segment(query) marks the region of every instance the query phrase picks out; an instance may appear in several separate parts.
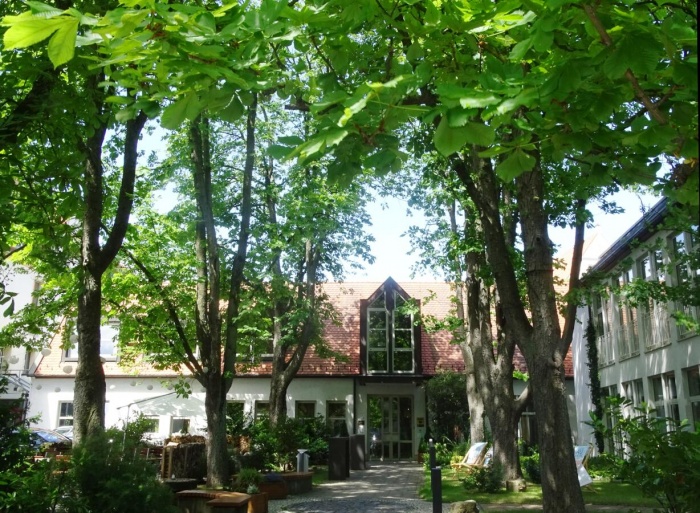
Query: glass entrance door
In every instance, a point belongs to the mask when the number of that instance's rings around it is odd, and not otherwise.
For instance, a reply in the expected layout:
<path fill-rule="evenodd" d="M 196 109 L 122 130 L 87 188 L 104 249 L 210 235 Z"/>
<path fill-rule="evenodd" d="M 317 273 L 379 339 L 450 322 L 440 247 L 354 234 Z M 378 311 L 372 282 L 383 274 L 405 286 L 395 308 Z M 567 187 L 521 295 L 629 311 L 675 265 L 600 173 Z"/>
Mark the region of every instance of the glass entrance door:
<path fill-rule="evenodd" d="M 369 420 L 369 434 L 368 438 L 370 459 L 390 460 L 413 459 L 413 441 L 412 426 L 413 422 L 412 397 L 390 396 L 373 396 L 368 396 Z"/>

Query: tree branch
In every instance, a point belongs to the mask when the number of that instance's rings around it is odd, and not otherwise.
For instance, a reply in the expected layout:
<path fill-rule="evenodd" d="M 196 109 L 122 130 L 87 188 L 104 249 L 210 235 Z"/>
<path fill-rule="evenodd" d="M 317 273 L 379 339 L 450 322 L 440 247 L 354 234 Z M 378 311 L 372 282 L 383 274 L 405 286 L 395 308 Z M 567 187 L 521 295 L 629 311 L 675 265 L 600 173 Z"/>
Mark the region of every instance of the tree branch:
<path fill-rule="evenodd" d="M 625 76 L 632 85 L 636 95 L 645 107 L 653 119 L 655 119 L 659 124 L 666 125 L 669 120 L 658 110 L 658 105 L 653 102 L 640 85 L 637 78 L 629 67 L 625 72 Z M 593 6 L 589 4 L 584 4 L 583 8 L 594 27 L 600 36 L 603 44 L 609 47 L 613 47 L 613 41 L 602 22 L 598 17 L 596 12 Z"/>

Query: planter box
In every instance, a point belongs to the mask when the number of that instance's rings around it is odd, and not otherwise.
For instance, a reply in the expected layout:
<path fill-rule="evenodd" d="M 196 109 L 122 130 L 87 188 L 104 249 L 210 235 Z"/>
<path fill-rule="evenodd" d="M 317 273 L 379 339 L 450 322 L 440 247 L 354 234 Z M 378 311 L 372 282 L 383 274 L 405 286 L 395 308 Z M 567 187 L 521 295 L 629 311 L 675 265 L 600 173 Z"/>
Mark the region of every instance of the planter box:
<path fill-rule="evenodd" d="M 286 499 L 289 492 L 288 486 L 286 481 L 275 481 L 271 482 L 267 481 L 264 481 L 257 486 L 261 493 L 267 494 L 268 499 L 273 500 L 277 500 Z"/>
<path fill-rule="evenodd" d="M 287 485 L 289 494 L 294 495 L 311 492 L 312 488 L 312 482 L 313 472 L 287 472 L 280 474 L 286 483 Z"/>

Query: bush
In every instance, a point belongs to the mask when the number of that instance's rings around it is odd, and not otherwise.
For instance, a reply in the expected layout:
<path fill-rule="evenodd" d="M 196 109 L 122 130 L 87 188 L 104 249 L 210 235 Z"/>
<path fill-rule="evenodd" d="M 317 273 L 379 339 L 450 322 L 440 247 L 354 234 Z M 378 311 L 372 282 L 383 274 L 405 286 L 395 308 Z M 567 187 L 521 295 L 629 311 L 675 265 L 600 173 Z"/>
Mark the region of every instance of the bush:
<path fill-rule="evenodd" d="M 539 453 L 535 451 L 534 453 L 528 456 L 521 456 L 520 460 L 521 466 L 529 480 L 534 483 L 541 484 L 541 478 L 540 457 Z"/>
<path fill-rule="evenodd" d="M 466 490 L 474 490 L 485 493 L 496 493 L 501 491 L 504 475 L 502 469 L 499 465 L 493 465 L 486 467 L 476 467 L 468 471 L 466 476 L 461 479 L 463 485 Z"/>
<path fill-rule="evenodd" d="M 261 470 L 270 470 L 296 468 L 298 449 L 303 448 L 307 450 L 311 464 L 326 463 L 328 458 L 328 442 L 329 432 L 325 420 L 321 415 L 314 419 L 304 419 L 288 418 L 280 419 L 276 427 L 272 427 L 267 419 L 252 423 L 245 430 L 245 434 L 251 438 L 251 451 L 240 456 L 240 467 L 249 467 Z"/>
<path fill-rule="evenodd" d="M 621 468 L 623 461 L 621 458 L 609 453 L 604 453 L 597 456 L 589 458 L 587 469 L 591 477 L 612 480 L 621 478 Z"/>
<path fill-rule="evenodd" d="M 447 439 L 454 442 L 463 442 L 463 433 L 468 432 L 469 424 L 469 411 L 466 390 L 466 377 L 464 373 L 450 372 L 439 373 L 426 383 L 426 404 L 428 412 L 428 428 L 433 434 L 435 440 Z"/>
<path fill-rule="evenodd" d="M 435 452 L 436 466 L 440 466 L 444 468 L 449 468 L 455 457 L 459 456 L 458 461 L 462 459 L 463 455 L 457 455 L 454 450 L 455 444 L 448 439 L 443 442 L 439 442 L 435 443 Z M 430 465 L 429 450 L 424 459 L 424 468 L 429 469 Z"/>
<path fill-rule="evenodd" d="M 262 474 L 257 470 L 253 468 L 242 468 L 236 477 L 233 484 L 234 491 L 245 493 L 248 493 L 248 490 L 257 489 L 264 479 Z"/>
<path fill-rule="evenodd" d="M 606 414 L 612 422 L 613 428 L 609 430 L 600 419 L 593 418 L 593 426 L 606 437 L 624 445 L 625 459 L 620 462 L 620 477 L 639 488 L 643 495 L 654 498 L 667 513 L 678 513 L 695 512 L 699 510 L 697 496 L 700 485 L 700 433 L 690 431 L 687 421 L 679 422 L 670 419 L 653 416 L 645 405 L 641 408 L 635 408 L 632 415 L 624 416 L 623 411 L 633 408 L 630 401 L 617 397 L 608 399 L 606 406 Z"/>
<path fill-rule="evenodd" d="M 137 447 L 128 443 L 122 445 L 123 435 L 113 438 L 117 432 L 89 438 L 74 449 L 70 461 L 45 460 L 35 463 L 26 462 L 9 472 L 0 474 L 1 479 L 13 492 L 0 492 L 0 512 L 12 512 L 53 513 L 57 511 L 64 513 L 84 513 L 88 512 L 111 513 L 173 513 L 178 510 L 172 505 L 172 492 L 158 481 L 154 467 L 148 462 L 139 457 Z"/>

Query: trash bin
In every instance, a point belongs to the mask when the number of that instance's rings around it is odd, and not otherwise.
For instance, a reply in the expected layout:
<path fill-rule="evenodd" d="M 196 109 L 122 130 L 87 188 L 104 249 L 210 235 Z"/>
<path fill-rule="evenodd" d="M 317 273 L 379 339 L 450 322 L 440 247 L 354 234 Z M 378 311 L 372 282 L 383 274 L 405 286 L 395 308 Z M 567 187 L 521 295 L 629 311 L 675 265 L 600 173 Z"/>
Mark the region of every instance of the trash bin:
<path fill-rule="evenodd" d="M 365 434 L 356 434 L 350 436 L 350 470 L 366 470 L 365 457 Z"/>
<path fill-rule="evenodd" d="M 331 437 L 329 440 L 329 460 L 328 464 L 329 480 L 343 480 L 348 478 L 350 473 L 349 456 L 349 437 Z"/>
<path fill-rule="evenodd" d="M 307 449 L 298 449 L 297 462 L 297 472 L 301 473 L 304 472 L 308 472 L 309 464 L 308 465 L 309 459 L 309 454 L 307 453 Z"/>

